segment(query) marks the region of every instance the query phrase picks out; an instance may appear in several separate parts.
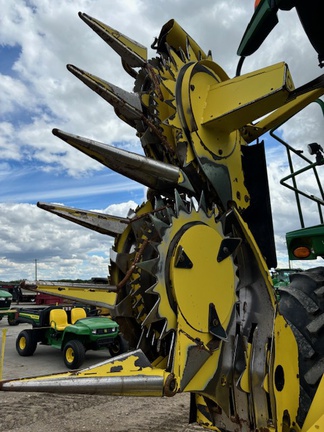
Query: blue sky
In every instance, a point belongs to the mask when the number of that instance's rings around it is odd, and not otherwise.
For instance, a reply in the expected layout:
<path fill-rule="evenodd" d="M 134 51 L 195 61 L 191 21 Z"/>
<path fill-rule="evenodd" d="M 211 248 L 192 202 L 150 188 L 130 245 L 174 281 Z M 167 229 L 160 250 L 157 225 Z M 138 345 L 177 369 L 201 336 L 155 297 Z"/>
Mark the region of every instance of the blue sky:
<path fill-rule="evenodd" d="M 51 130 L 57 128 L 138 153 L 143 153 L 134 130 L 116 117 L 111 107 L 88 89 L 66 70 L 66 63 L 72 63 L 131 92 L 133 80 L 124 72 L 118 56 L 80 20 L 77 14 L 80 10 L 97 18 L 148 47 L 150 58 L 153 54 L 150 46 L 163 24 L 173 17 L 206 51 L 211 48 L 214 59 L 230 76 L 234 76 L 237 63 L 236 50 L 253 10 L 253 1 L 225 0 L 200 2 L 188 0 L 146 2 L 142 0 L 115 0 L 108 13 L 106 1 L 100 0 L 14 1 L 0 0 L 1 13 L 0 20 L 0 184 L 0 280 L 33 279 L 35 258 L 37 259 L 39 277 L 43 279 L 64 278 L 84 278 L 107 275 L 112 239 L 79 227 L 36 208 L 37 201 L 53 202 L 70 206 L 126 216 L 129 209 L 134 208 L 145 200 L 145 188 L 86 157 L 52 135 Z M 287 61 L 296 87 L 320 75 L 316 55 L 304 34 L 296 13 L 280 13 L 280 23 L 258 53 L 245 61 L 242 74 L 282 61 Z M 279 264 L 287 266 L 284 238 L 285 230 L 295 229 L 297 221 L 291 194 L 282 191 L 278 185 L 279 177 L 286 173 L 287 166 L 279 146 L 268 140 L 266 145 Z M 279 133 L 288 141 L 304 147 L 306 143 L 320 140 L 324 133 L 318 108 L 311 107 L 282 128 Z M 315 222 L 315 216 L 310 211 L 309 219 Z"/>

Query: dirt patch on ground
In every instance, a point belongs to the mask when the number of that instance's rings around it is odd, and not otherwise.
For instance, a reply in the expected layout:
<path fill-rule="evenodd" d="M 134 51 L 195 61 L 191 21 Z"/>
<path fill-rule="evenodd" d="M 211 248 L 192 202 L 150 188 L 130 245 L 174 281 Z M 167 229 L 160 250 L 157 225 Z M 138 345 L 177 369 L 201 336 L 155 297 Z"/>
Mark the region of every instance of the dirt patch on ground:
<path fill-rule="evenodd" d="M 5 432 L 33 432 L 41 430 L 43 432 L 69 432 L 80 431 L 84 432 L 103 431 L 126 432 L 145 432 L 149 431 L 172 432 L 185 432 L 202 431 L 202 427 L 188 424 L 190 395 L 186 394 L 179 394 L 172 398 L 121 397 L 107 396 L 72 395 L 36 393 L 0 392 L 1 416 L 0 431 Z M 0 338 L 4 337 L 2 330 L 7 328 L 3 375 L 3 379 L 11 379 L 66 371 L 60 352 L 50 347 L 38 347 L 33 357 L 20 357 L 17 353 L 15 347 L 15 341 L 19 331 L 23 330 L 24 326 L 9 327 L 3 319 L 0 323 Z M 85 367 L 103 360 L 104 353 L 90 353 L 87 357 Z"/>
<path fill-rule="evenodd" d="M 158 431 L 162 432 L 177 431 L 193 431 L 202 430 L 199 426 L 188 425 L 188 395 L 183 395 L 170 399 L 137 398 L 72 395 L 57 395 L 36 393 L 32 394 L 26 394 L 4 393 L 1 397 L 1 430 L 15 432 L 33 432 L 37 431 L 50 432 L 66 432 L 83 431 L 87 432 L 98 431 L 131 432 Z"/>

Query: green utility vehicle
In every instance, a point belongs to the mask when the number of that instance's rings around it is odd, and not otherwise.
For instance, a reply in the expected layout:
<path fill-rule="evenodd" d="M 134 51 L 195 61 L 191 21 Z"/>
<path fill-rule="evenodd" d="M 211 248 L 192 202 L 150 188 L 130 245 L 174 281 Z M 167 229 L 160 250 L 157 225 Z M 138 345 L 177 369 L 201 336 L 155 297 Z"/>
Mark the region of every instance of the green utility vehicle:
<path fill-rule="evenodd" d="M 283 286 L 288 286 L 290 283 L 290 275 L 298 273 L 303 272 L 303 270 L 299 268 L 276 268 L 275 270 L 271 272 L 272 281 L 275 288 L 279 288 Z"/>
<path fill-rule="evenodd" d="M 17 324 L 15 320 L 15 310 L 10 309 L 12 300 L 12 296 L 8 291 L 4 290 L 0 290 L 0 321 L 2 320 L 4 316 L 7 316 L 9 326 L 10 325 L 15 325 Z"/>
<path fill-rule="evenodd" d="M 84 308 L 78 307 L 74 307 L 68 310 L 58 306 L 52 306 L 43 308 L 23 309 L 18 310 L 16 317 L 16 323 L 27 323 L 32 324 L 32 329 L 26 329 L 20 332 L 16 341 L 16 348 L 19 355 L 24 356 L 29 356 L 33 355 L 39 342 L 44 345 L 50 345 L 62 351 L 65 364 L 69 369 L 76 369 L 80 367 L 84 361 L 86 350 L 95 350 L 108 349 L 111 355 L 115 356 L 122 353 L 126 350 L 126 344 L 119 332 L 119 327 L 116 322 L 107 317 L 93 316 L 88 317 Z"/>

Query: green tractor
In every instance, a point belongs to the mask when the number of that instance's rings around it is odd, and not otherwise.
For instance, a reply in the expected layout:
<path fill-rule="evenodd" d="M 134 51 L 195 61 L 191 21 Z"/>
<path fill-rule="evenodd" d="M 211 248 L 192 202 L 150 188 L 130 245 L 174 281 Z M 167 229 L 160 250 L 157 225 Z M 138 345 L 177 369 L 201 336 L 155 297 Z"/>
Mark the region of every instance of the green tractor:
<path fill-rule="evenodd" d="M 323 296 L 324 290 L 324 267 L 318 266 L 301 271 L 297 269 L 282 269 L 272 276 L 279 300 L 279 310 L 285 317 L 292 329 L 299 346 L 300 384 L 300 399 L 302 407 L 309 407 L 312 399 L 315 394 L 315 383 L 321 379 L 323 372 L 324 338 L 323 334 L 324 330 Z M 324 220 L 323 216 L 324 192 L 322 184 L 324 159 L 323 148 L 319 143 L 311 143 L 307 145 L 307 149 L 313 160 L 304 155 L 304 151 L 293 147 L 282 139 L 275 131 L 285 122 L 271 130 L 270 135 L 286 148 L 290 174 L 281 179 L 281 184 L 294 192 L 300 224 L 300 228 L 286 233 L 286 241 L 289 260 L 309 261 L 324 257 Z M 324 44 L 322 20 L 324 11 L 324 3 L 319 0 L 312 0 L 308 3 L 298 0 L 260 0 L 255 3 L 256 7 L 255 12 L 244 34 L 237 53 L 241 56 L 238 68 L 239 73 L 245 58 L 256 51 L 279 21 L 277 15 L 278 10 L 289 10 L 296 8 L 297 13 L 309 40 L 317 53 L 320 67 L 324 67 Z M 305 226 L 305 209 L 312 205 L 316 205 L 319 223 L 312 226 Z M 301 187 L 298 181 L 305 175 L 312 178 L 318 190 L 317 196 Z M 323 87 L 323 75 L 311 83 L 314 89 L 319 83 Z M 324 115 L 324 101 L 317 98 L 314 102 L 318 104 Z M 296 170 L 293 162 L 293 157 L 300 161 Z M 292 113 L 285 121 L 289 120 L 295 113 Z"/>

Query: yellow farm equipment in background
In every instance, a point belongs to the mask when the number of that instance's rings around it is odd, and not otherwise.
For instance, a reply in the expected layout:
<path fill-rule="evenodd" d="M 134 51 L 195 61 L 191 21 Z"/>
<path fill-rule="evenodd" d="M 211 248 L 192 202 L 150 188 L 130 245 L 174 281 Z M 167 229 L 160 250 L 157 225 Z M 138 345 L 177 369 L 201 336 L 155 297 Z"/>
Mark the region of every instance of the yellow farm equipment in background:
<path fill-rule="evenodd" d="M 129 344 L 130 351 L 91 368 L 67 373 L 1 382 L 1 390 L 151 396 L 174 396 L 181 391 L 191 393 L 190 420 L 215 431 L 263 431 L 290 432 L 324 430 L 323 405 L 324 381 L 322 377 L 324 355 L 304 343 L 300 330 L 286 320 L 272 284 L 269 269 L 276 266 L 276 259 L 264 146 L 258 139 L 324 94 L 322 77 L 296 89 L 286 63 L 279 63 L 232 79 L 173 19 L 165 24 L 154 44 L 157 56 L 148 60 L 146 48 L 94 18 L 80 12 L 80 18 L 121 56 L 123 69 L 135 79 L 134 92 L 128 92 L 70 64 L 67 69 L 114 107 L 117 116 L 135 129 L 143 148 L 144 156 L 55 129 L 54 135 L 111 169 L 145 185 L 148 189 L 146 201 L 125 218 L 43 203 L 39 207 L 116 239 L 111 252 L 109 284 L 98 287 L 50 285 L 35 280 L 34 289 L 109 309 Z M 323 271 L 318 270 L 316 277 L 308 276 L 313 282 L 308 294 L 295 288 L 294 294 L 309 319 L 308 326 L 323 313 Z"/>

